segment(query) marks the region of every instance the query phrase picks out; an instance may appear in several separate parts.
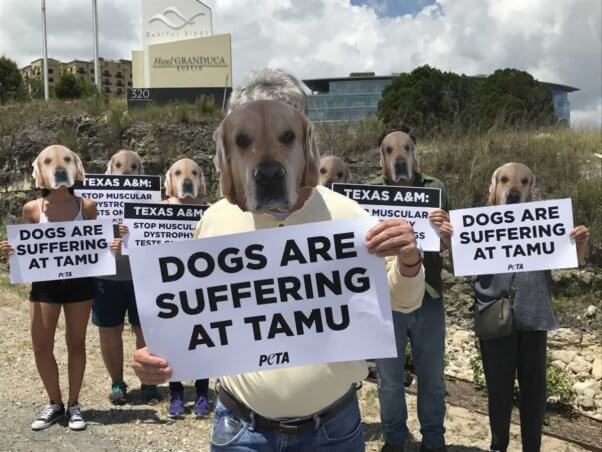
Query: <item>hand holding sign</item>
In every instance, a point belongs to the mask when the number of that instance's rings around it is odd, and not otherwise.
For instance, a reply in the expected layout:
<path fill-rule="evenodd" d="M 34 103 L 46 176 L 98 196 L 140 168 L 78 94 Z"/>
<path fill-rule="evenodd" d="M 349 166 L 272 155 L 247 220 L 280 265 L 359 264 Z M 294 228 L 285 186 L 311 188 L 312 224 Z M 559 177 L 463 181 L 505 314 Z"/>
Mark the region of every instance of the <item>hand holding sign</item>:
<path fill-rule="evenodd" d="M 147 347 L 144 347 L 139 349 L 134 353 L 132 361 L 132 367 L 138 377 L 143 384 L 164 384 L 171 376 L 172 371 L 167 362 L 164 358 L 153 356 L 150 354 Z"/>
<path fill-rule="evenodd" d="M 389 256 L 393 256 L 397 257 L 400 264 L 400 270 L 404 276 L 414 276 L 419 272 L 420 255 L 418 251 L 417 244 L 412 226 L 407 222 L 403 220 L 385 220 L 369 229 L 366 235 L 366 244 L 368 251 L 382 257 Z"/>
<path fill-rule="evenodd" d="M 579 260 L 583 260 L 587 254 L 588 248 L 588 243 L 590 235 L 589 229 L 585 225 L 580 225 L 573 229 L 570 234 L 571 239 L 575 241 L 577 249 L 577 253 Z"/>

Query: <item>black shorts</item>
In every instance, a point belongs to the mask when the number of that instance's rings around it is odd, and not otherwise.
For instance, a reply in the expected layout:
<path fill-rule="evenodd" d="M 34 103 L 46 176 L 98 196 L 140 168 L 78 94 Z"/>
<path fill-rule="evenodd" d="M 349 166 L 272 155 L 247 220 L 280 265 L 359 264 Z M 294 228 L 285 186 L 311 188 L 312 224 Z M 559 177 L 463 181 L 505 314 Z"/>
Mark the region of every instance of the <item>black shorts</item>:
<path fill-rule="evenodd" d="M 57 303 L 60 304 L 73 303 L 92 300 L 94 297 L 94 286 L 92 278 L 76 278 L 72 279 L 55 280 L 32 283 L 29 300 L 33 302 Z"/>
<path fill-rule="evenodd" d="M 138 316 L 135 294 L 132 280 L 121 281 L 102 279 L 99 278 L 94 280 L 95 288 L 95 294 L 92 309 L 92 321 L 94 325 L 101 327 L 115 327 L 123 324 L 127 313 L 130 325 L 139 327 L 140 323 Z"/>

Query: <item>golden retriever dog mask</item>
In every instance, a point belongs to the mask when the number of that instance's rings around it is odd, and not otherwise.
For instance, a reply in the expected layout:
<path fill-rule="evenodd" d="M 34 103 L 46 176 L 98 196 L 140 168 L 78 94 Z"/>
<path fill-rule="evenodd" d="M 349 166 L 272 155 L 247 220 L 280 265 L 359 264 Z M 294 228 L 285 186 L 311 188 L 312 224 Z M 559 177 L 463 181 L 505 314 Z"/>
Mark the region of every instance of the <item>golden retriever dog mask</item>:
<path fill-rule="evenodd" d="M 280 101 L 259 100 L 244 104 L 232 111 L 223 121 L 215 133 L 216 149 L 215 164 L 220 176 L 220 184 L 223 195 L 231 202 L 245 211 L 258 212 L 286 213 L 294 209 L 300 199 L 301 190 L 310 187 L 315 187 L 319 182 L 319 153 L 316 142 L 313 124 L 301 113 L 290 106 Z"/>
<path fill-rule="evenodd" d="M 341 158 L 334 156 L 326 156 L 321 159 L 320 164 L 320 184 L 329 188 L 331 188 L 333 183 L 343 183 L 351 181 L 351 174 L 348 166 Z"/>
<path fill-rule="evenodd" d="M 67 187 L 72 187 L 76 181 L 83 181 L 85 177 L 85 171 L 83 165 L 79 156 L 65 146 L 59 145 L 51 145 L 40 152 L 32 164 L 33 170 L 32 174 L 36 188 L 51 189 L 56 189 L 62 186 Z"/>
<path fill-rule="evenodd" d="M 206 184 L 204 175 L 200 166 L 195 161 L 185 158 L 177 161 L 170 167 L 166 173 L 165 181 L 166 197 L 189 198 L 195 198 L 204 199 L 206 192 Z"/>
<path fill-rule="evenodd" d="M 144 174 L 144 170 L 142 160 L 138 154 L 130 150 L 120 150 L 112 156 L 107 166 L 105 174 L 110 175 L 129 175 L 127 174 L 137 175 Z"/>
<path fill-rule="evenodd" d="M 488 204 L 493 205 L 509 204 L 532 201 L 535 184 L 535 177 L 532 171 L 526 165 L 518 163 L 506 163 L 494 171 L 489 189 Z"/>
<path fill-rule="evenodd" d="M 400 131 L 395 131 L 385 135 L 380 142 L 380 161 L 383 174 L 388 181 L 405 185 L 411 185 L 414 181 L 416 175 L 419 171 L 419 162 L 416 153 L 416 141 L 413 135 Z"/>

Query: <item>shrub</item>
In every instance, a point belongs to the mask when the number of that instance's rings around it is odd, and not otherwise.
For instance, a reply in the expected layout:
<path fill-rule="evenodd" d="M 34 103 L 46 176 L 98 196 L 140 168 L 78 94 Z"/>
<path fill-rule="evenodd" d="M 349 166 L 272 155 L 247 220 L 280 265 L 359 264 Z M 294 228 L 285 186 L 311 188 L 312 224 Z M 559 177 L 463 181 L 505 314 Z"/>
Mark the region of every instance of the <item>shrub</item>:
<path fill-rule="evenodd" d="M 547 368 L 547 379 L 546 384 L 548 403 L 551 407 L 566 405 L 570 403 L 574 395 L 574 392 L 572 388 L 572 383 L 565 371 L 548 363 Z"/>
<path fill-rule="evenodd" d="M 24 86 L 22 77 L 17 64 L 13 61 L 3 56 L 0 59 L 0 104 L 4 104 L 8 101 L 19 98 L 24 92 Z"/>
<path fill-rule="evenodd" d="M 86 78 L 78 76 L 74 74 L 67 73 L 60 76 L 54 86 L 54 90 L 55 96 L 59 99 L 73 99 L 80 98 L 92 95 L 97 90 Z"/>

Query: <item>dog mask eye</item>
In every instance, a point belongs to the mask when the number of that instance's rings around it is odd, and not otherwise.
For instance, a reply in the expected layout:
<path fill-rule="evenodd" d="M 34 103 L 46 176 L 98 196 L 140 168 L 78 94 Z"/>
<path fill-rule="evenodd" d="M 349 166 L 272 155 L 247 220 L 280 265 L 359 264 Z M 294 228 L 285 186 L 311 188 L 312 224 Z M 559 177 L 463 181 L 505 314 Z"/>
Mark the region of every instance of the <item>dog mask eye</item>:
<path fill-rule="evenodd" d="M 192 170 L 192 174 L 195 176 L 199 175 L 197 174 L 199 173 L 195 170 Z"/>
<path fill-rule="evenodd" d="M 132 170 L 136 170 L 137 169 L 137 165 L 136 164 L 132 164 L 131 168 Z"/>
<path fill-rule="evenodd" d="M 526 178 L 525 178 L 521 180 L 521 182 L 523 185 L 527 185 L 529 182 L 530 181 Z"/>
<path fill-rule="evenodd" d="M 386 152 L 389 154 L 391 154 L 393 150 L 394 149 L 390 146 L 389 145 L 386 149 Z"/>
<path fill-rule="evenodd" d="M 295 136 L 294 132 L 289 130 L 290 131 L 285 132 L 279 139 L 280 142 L 287 145 L 291 143 L 292 143 L 295 138 Z"/>
<path fill-rule="evenodd" d="M 115 164 L 116 168 L 121 168 L 122 165 L 121 162 L 118 162 Z"/>
<path fill-rule="evenodd" d="M 251 142 L 250 138 L 247 135 L 243 134 L 238 134 L 235 139 L 237 146 L 244 149 L 248 148 L 250 146 Z"/>
<path fill-rule="evenodd" d="M 406 151 L 410 151 L 410 147 L 407 143 L 404 147 L 404 148 Z"/>
<path fill-rule="evenodd" d="M 324 168 L 320 168 L 320 174 L 324 175 L 325 174 L 327 173 L 326 169 Z"/>
<path fill-rule="evenodd" d="M 507 178 L 509 177 L 504 176 L 501 178 L 501 182 L 503 183 L 507 183 L 509 179 Z"/>
<path fill-rule="evenodd" d="M 180 176 L 181 174 L 181 170 L 176 170 L 175 173 L 176 176 Z"/>
<path fill-rule="evenodd" d="M 65 158 L 64 156 L 64 160 L 66 163 L 70 163 L 71 161 L 71 157 L 67 156 Z"/>
<path fill-rule="evenodd" d="M 45 159 L 44 160 L 44 164 L 47 165 L 51 164 L 52 160 L 51 158 L 47 158 Z"/>
<path fill-rule="evenodd" d="M 343 173 L 342 172 L 338 172 L 337 175 L 338 178 L 342 178 L 343 177 Z"/>

